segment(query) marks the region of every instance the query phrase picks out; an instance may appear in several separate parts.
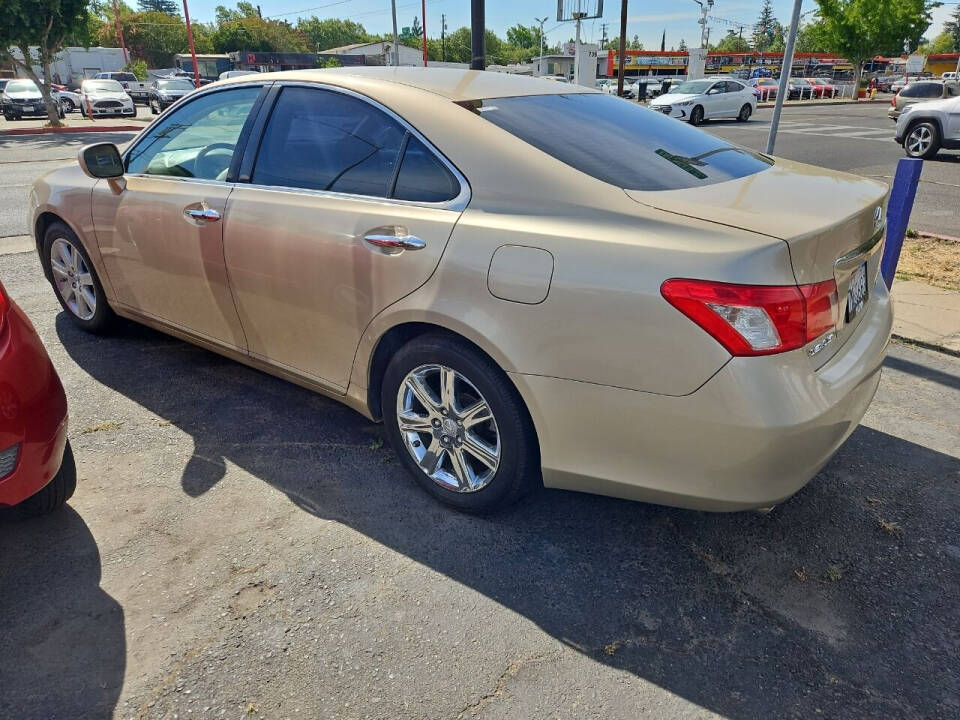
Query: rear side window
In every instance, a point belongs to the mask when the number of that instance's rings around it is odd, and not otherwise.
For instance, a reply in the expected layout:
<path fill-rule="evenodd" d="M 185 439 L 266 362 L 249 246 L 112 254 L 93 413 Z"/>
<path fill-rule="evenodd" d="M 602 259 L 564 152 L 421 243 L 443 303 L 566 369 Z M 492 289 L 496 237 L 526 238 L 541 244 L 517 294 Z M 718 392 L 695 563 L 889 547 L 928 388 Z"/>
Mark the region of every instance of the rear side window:
<path fill-rule="evenodd" d="M 606 94 L 596 93 L 578 93 L 562 95 L 538 95 L 468 102 L 464 105 L 504 130 L 575 169 L 618 187 L 633 190 L 670 190 L 702 186 L 755 174 L 770 167 L 774 160 L 737 146 L 657 112 Z"/>
<path fill-rule="evenodd" d="M 397 121 L 368 103 L 339 93 L 311 88 L 289 87 L 283 90 L 274 108 L 260 145 L 252 180 L 254 184 L 322 190 L 382 197 L 389 195 L 401 147 L 406 131 Z"/>
<path fill-rule="evenodd" d="M 330 191 L 359 195 L 425 202 L 442 202 L 455 198 L 460 192 L 459 182 L 429 149 L 394 118 L 367 102 L 337 92 L 313 88 L 289 87 L 283 90 L 272 112 L 261 142 L 252 178 L 252 184 Z"/>

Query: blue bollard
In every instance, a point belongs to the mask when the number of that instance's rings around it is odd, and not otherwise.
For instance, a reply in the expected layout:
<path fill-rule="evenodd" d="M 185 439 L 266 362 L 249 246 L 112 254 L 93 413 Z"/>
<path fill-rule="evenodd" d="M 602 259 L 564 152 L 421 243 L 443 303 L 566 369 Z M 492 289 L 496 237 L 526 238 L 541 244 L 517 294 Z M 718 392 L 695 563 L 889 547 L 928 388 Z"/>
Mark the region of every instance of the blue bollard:
<path fill-rule="evenodd" d="M 888 289 L 892 286 L 910 216 L 913 206 L 923 164 L 923 160 L 911 158 L 901 158 L 898 163 L 890 196 L 888 201 L 886 239 L 881 265 L 881 272 Z"/>

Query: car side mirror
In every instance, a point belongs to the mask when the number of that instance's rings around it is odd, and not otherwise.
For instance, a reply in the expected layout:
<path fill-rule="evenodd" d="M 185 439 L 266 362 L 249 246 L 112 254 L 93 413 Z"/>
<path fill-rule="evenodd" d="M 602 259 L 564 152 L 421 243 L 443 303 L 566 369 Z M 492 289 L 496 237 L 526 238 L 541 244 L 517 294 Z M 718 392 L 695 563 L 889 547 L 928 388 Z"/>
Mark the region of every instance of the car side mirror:
<path fill-rule="evenodd" d="M 78 161 L 81 168 L 89 177 L 96 179 L 109 179 L 122 177 L 125 171 L 118 148 L 112 143 L 98 143 L 83 147 L 78 154 Z"/>

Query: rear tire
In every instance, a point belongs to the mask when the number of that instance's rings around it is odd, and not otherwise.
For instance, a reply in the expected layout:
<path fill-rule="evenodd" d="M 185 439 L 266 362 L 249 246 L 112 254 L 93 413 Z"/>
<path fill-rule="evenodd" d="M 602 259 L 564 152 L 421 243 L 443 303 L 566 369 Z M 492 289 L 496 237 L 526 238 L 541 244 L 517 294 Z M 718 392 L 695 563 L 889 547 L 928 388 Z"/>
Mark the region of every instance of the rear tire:
<path fill-rule="evenodd" d="M 53 222 L 44 233 L 42 259 L 45 271 L 50 281 L 59 302 L 73 323 L 85 331 L 96 334 L 108 332 L 116 322 L 116 317 L 108 303 L 100 280 L 86 250 L 73 231 L 62 222 Z M 64 277 L 54 269 L 52 257 L 55 243 L 65 243 L 80 255 L 77 265 L 80 274 L 89 274 L 89 283 L 84 277 L 82 283 L 93 300 L 93 312 L 89 312 L 89 303 L 86 299 L 82 302 L 76 297 L 81 288 L 73 293 L 73 306 L 64 296 L 64 292 L 69 293 L 74 280 L 81 284 L 80 278 L 72 276 Z M 59 265 L 68 266 L 69 264 L 59 259 Z M 66 282 L 67 286 L 62 290 L 60 283 Z"/>
<path fill-rule="evenodd" d="M 51 481 L 42 489 L 22 503 L 23 510 L 32 515 L 41 515 L 51 513 L 64 505 L 74 494 L 77 482 L 75 461 L 69 441 L 67 441 L 60 468 Z"/>
<path fill-rule="evenodd" d="M 690 124 L 696 126 L 701 125 L 704 121 L 704 110 L 702 106 L 697 105 L 692 109 L 690 117 Z"/>
<path fill-rule="evenodd" d="M 748 122 L 752 114 L 752 108 L 750 104 L 744 104 L 739 113 L 736 119 L 740 122 Z"/>
<path fill-rule="evenodd" d="M 436 499 L 461 511 L 473 513 L 486 513 L 505 507 L 541 483 L 539 447 L 530 418 L 519 394 L 505 373 L 487 357 L 463 340 L 443 334 L 429 334 L 410 341 L 395 354 L 388 365 L 382 385 L 381 407 L 388 440 L 401 462 L 421 487 Z M 484 450 L 495 462 L 483 463 L 470 447 Z M 442 389 L 444 379 L 450 377 L 450 402 L 445 404 Z M 412 383 L 428 392 L 427 402 L 420 402 L 421 394 L 412 391 Z M 485 407 L 483 412 L 471 415 L 467 409 Z M 403 431 L 400 427 L 401 415 L 405 422 Z M 433 468 L 432 475 L 424 467 Z"/>
<path fill-rule="evenodd" d="M 920 121 L 911 126 L 904 139 L 903 146 L 908 157 L 926 159 L 936 156 L 940 148 L 940 135 L 938 126 L 934 123 Z"/>

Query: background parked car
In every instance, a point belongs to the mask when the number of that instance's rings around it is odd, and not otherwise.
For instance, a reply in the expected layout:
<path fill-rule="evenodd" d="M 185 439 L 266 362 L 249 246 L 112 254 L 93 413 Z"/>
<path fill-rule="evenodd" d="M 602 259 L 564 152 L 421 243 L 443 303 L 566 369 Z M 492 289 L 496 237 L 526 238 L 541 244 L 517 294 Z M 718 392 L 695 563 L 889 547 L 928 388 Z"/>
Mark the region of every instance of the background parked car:
<path fill-rule="evenodd" d="M 716 118 L 735 118 L 741 121 L 747 121 L 756 109 L 757 99 L 752 88 L 745 85 L 742 81 L 730 79 L 700 79 L 685 82 L 672 86 L 669 91 L 650 102 L 650 108 L 676 118 L 698 125 L 705 120 Z"/>
<path fill-rule="evenodd" d="M 174 79 L 158 79 L 151 84 L 150 92 L 148 103 L 152 114 L 158 114 L 178 100 L 196 89 L 190 80 L 176 78 Z"/>
<path fill-rule="evenodd" d="M 909 105 L 904 107 L 897 121 L 895 138 L 903 147 L 909 157 L 928 158 L 935 156 L 941 149 L 960 149 L 960 96 Z"/>
<path fill-rule="evenodd" d="M 94 76 L 94 79 L 107 80 L 114 80 L 120 83 L 123 88 L 134 101 L 140 101 L 146 103 L 149 97 L 149 84 L 138 80 L 134 74 L 129 72 L 101 72 Z"/>
<path fill-rule="evenodd" d="M 237 77 L 249 75 L 259 74 L 259 71 L 247 70 L 230 70 L 222 72 L 218 77 L 218 80 L 222 80 Z"/>
<path fill-rule="evenodd" d="M 67 402 L 62 385 L 41 341 L 26 315 L 8 296 L 0 283 L 0 507 L 21 506 L 29 512 L 39 514 L 53 511 L 71 498 L 76 486 L 76 469 L 67 437 Z M 63 281 L 74 282 L 67 273 L 72 271 L 67 261 L 62 259 Z"/>
<path fill-rule="evenodd" d="M 136 109 L 133 101 L 118 81 L 105 79 L 85 80 L 81 87 L 81 113 L 86 117 L 92 113 L 93 117 L 108 116 L 136 116 Z"/>
<path fill-rule="evenodd" d="M 811 99 L 816 91 L 815 87 L 806 78 L 790 78 L 788 85 L 788 99 Z"/>
<path fill-rule="evenodd" d="M 80 95 L 70 90 L 66 86 L 52 83 L 51 88 L 56 91 L 59 98 L 61 107 L 65 113 L 73 112 L 79 110 L 80 106 Z"/>
<path fill-rule="evenodd" d="M 752 85 L 757 91 L 759 101 L 775 100 L 778 93 L 779 81 L 771 77 L 758 77 L 745 81 Z"/>
<path fill-rule="evenodd" d="M 47 117 L 47 110 L 40 90 L 32 80 L 20 79 L 13 79 L 7 82 L 0 96 L 0 108 L 6 120 L 11 121 L 19 120 L 26 117 Z M 64 115 L 63 109 L 60 105 L 56 91 L 53 91 L 53 98 L 59 110 L 58 114 L 61 119 Z"/>
<path fill-rule="evenodd" d="M 889 91 L 895 93 L 899 92 L 907 85 L 907 81 L 905 77 L 898 77 L 892 81 L 889 87 Z"/>
<path fill-rule="evenodd" d="M 806 78 L 813 88 L 814 94 L 815 97 L 824 98 L 833 98 L 837 96 L 840 90 L 824 78 Z"/>
<path fill-rule="evenodd" d="M 925 80 L 912 82 L 903 88 L 891 101 L 891 105 L 888 111 L 888 118 L 897 119 L 905 107 L 912 104 L 928 102 L 944 98 L 957 97 L 960 93 L 960 85 L 953 82 L 944 82 L 937 80 Z"/>

